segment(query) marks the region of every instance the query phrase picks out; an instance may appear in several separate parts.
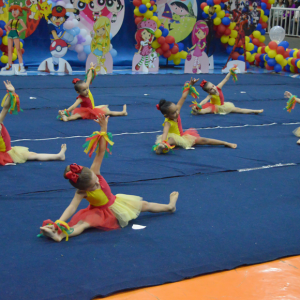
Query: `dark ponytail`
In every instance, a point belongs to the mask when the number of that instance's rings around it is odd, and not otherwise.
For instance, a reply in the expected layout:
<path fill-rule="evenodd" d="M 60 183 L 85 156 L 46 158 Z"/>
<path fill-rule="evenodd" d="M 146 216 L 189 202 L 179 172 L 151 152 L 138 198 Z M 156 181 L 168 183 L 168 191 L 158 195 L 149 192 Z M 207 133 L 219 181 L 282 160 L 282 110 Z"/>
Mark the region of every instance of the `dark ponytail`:
<path fill-rule="evenodd" d="M 80 92 L 80 86 L 83 82 L 84 84 L 84 81 L 77 78 L 75 78 L 75 80 L 74 78 L 72 82 L 74 85 L 74 87 L 77 92 Z"/>
<path fill-rule="evenodd" d="M 164 100 L 166 99 L 161 99 L 158 105 L 157 104 L 157 109 L 159 109 L 163 115 L 166 115 L 168 112 L 169 108 L 172 104 L 172 102 L 168 101 Z"/>

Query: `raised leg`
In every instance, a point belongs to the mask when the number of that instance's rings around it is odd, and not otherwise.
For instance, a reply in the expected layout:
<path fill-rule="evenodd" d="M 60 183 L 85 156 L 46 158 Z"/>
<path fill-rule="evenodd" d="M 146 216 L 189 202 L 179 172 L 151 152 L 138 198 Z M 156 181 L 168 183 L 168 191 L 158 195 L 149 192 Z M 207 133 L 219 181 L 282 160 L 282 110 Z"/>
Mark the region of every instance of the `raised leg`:
<path fill-rule="evenodd" d="M 62 144 L 61 149 L 61 151 L 57 154 L 43 154 L 31 152 L 28 153 L 27 160 L 34 160 L 43 161 L 60 160 L 65 160 L 65 153 L 67 149 L 66 144 Z"/>
<path fill-rule="evenodd" d="M 162 204 L 144 201 L 142 201 L 142 210 L 140 211 L 145 212 L 157 213 L 164 212 L 172 212 L 172 213 L 176 211 L 176 203 L 178 199 L 179 193 L 177 192 L 172 192 L 170 195 L 170 199 L 169 204 Z"/>
<path fill-rule="evenodd" d="M 229 143 L 224 141 L 213 139 L 206 138 L 202 137 L 199 138 L 198 137 L 195 143 L 195 144 L 200 145 L 223 145 L 227 147 L 235 149 L 237 146 L 237 144 Z"/>

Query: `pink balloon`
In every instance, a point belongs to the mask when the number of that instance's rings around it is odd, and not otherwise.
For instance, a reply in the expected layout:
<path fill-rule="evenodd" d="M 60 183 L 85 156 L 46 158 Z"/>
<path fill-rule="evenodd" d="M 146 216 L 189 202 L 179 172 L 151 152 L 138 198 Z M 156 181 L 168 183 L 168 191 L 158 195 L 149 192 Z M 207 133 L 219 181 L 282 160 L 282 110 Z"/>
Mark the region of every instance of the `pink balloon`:
<path fill-rule="evenodd" d="M 79 53 L 83 52 L 83 45 L 82 44 L 78 44 L 75 46 L 75 50 L 78 54 Z"/>
<path fill-rule="evenodd" d="M 66 5 L 67 4 L 63 1 L 58 1 L 57 4 L 57 6 L 61 6 L 65 7 Z"/>
<path fill-rule="evenodd" d="M 74 25 L 72 21 L 66 21 L 63 26 L 65 30 L 69 30 L 75 27 L 74 26 Z"/>
<path fill-rule="evenodd" d="M 77 57 L 79 61 L 85 61 L 86 59 L 86 53 L 84 52 L 82 52 L 78 54 Z"/>

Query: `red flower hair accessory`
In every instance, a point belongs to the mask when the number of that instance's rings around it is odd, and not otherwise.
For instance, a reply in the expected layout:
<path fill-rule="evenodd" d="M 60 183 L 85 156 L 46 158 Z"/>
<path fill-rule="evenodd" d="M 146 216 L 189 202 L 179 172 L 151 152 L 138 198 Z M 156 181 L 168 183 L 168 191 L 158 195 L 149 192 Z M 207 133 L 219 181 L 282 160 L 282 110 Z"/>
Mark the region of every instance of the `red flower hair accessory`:
<path fill-rule="evenodd" d="M 78 78 L 74 78 L 76 79 L 73 79 L 72 83 L 75 84 L 81 80 Z"/>
<path fill-rule="evenodd" d="M 159 104 L 156 104 L 157 111 L 158 110 L 160 110 L 160 108 Z"/>
<path fill-rule="evenodd" d="M 207 82 L 206 80 L 202 80 L 201 84 L 200 82 L 200 87 L 202 87 L 202 89 Z"/>
<path fill-rule="evenodd" d="M 65 174 L 65 178 L 70 180 L 74 182 L 75 183 L 77 182 L 79 177 L 78 173 L 82 173 L 81 172 L 83 168 L 83 167 L 78 165 L 74 163 L 70 165 L 70 171 L 69 171 Z"/>

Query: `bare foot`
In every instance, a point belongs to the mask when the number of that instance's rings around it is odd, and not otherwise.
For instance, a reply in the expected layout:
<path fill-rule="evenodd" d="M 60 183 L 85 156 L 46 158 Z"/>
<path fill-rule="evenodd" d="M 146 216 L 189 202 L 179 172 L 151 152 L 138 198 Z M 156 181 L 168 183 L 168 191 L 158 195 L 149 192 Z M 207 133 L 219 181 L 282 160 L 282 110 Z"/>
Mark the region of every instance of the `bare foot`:
<path fill-rule="evenodd" d="M 237 144 L 230 143 L 226 143 L 225 146 L 233 149 L 237 148 Z"/>
<path fill-rule="evenodd" d="M 67 148 L 66 144 L 62 144 L 61 146 L 61 150 L 58 154 L 58 160 L 60 160 L 64 161 L 65 159 L 65 153 L 67 149 Z"/>
<path fill-rule="evenodd" d="M 155 152 L 157 153 L 155 154 L 161 154 L 163 150 L 165 147 L 162 143 L 160 143 L 157 148 Z"/>
<path fill-rule="evenodd" d="M 259 114 L 263 112 L 264 110 L 262 108 L 261 110 L 257 110 L 256 109 L 255 114 Z"/>
<path fill-rule="evenodd" d="M 298 145 L 300 145 L 300 138 L 297 142 Z"/>
<path fill-rule="evenodd" d="M 67 116 L 64 114 L 61 115 L 63 121 L 65 122 L 69 121 Z"/>
<path fill-rule="evenodd" d="M 170 195 L 170 200 L 169 204 L 170 208 L 170 210 L 173 214 L 176 210 L 176 203 L 178 199 L 179 195 L 179 193 L 177 192 L 172 192 Z"/>
<path fill-rule="evenodd" d="M 124 116 L 127 116 L 128 115 L 127 110 L 127 105 L 125 105 L 127 104 L 123 105 L 123 111 L 122 111 Z"/>
<path fill-rule="evenodd" d="M 45 227 L 40 227 L 40 229 L 43 235 L 48 237 L 52 239 L 57 242 L 60 242 L 64 237 L 64 235 L 62 234 L 59 235 L 55 229 L 49 226 L 43 226 Z"/>
<path fill-rule="evenodd" d="M 196 115 L 198 114 L 198 112 L 196 108 L 194 106 L 191 111 L 191 114 Z"/>

